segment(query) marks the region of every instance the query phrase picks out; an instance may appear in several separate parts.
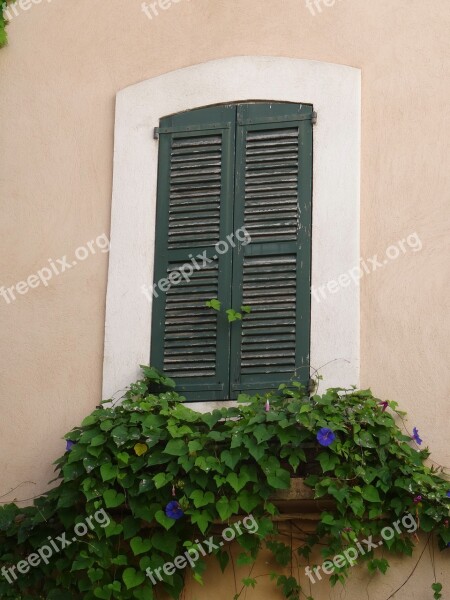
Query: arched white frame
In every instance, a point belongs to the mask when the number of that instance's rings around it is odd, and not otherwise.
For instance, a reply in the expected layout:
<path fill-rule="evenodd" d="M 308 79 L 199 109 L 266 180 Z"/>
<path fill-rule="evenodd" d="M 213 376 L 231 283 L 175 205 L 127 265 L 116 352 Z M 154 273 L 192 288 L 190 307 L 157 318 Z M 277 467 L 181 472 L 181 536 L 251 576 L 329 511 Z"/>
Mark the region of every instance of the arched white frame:
<path fill-rule="evenodd" d="M 124 89 L 117 94 L 114 151 L 114 166 L 109 270 L 106 309 L 103 391 L 103 398 L 115 397 L 140 374 L 139 364 L 149 364 L 151 328 L 151 304 L 142 291 L 143 284 L 151 289 L 153 277 L 158 148 L 153 132 L 162 116 L 214 104 L 258 100 L 270 100 L 312 104 L 319 116 L 314 131 L 312 265 L 312 282 L 313 290 L 311 320 L 311 367 L 320 369 L 324 377 L 323 387 L 359 385 L 360 322 L 359 285 L 343 275 L 359 265 L 360 135 L 360 70 L 346 66 L 294 58 L 245 56 L 220 59 L 167 73 Z"/>

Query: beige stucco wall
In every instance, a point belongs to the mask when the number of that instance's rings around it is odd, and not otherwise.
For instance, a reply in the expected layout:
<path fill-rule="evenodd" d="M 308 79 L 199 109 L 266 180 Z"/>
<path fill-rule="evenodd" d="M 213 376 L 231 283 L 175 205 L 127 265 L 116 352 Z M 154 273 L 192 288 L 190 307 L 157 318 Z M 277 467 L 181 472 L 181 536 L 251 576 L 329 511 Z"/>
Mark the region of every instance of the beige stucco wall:
<path fill-rule="evenodd" d="M 0 285 L 12 286 L 48 264 L 48 258 L 73 257 L 75 249 L 105 233 L 109 235 L 115 93 L 129 85 L 184 66 L 233 55 L 269 55 L 305 58 L 354 66 L 362 69 L 362 144 L 361 239 L 362 257 L 383 256 L 387 247 L 417 231 L 423 246 L 420 252 L 409 251 L 362 279 L 362 382 L 381 396 L 398 400 L 410 414 L 410 427 L 417 424 L 437 463 L 450 465 L 446 431 L 449 420 L 448 327 L 449 290 L 448 249 L 450 171 L 448 165 L 450 130 L 448 103 L 450 88 L 450 6 L 447 0 L 376 0 L 338 0 L 313 16 L 301 0 L 182 0 L 150 20 L 141 10 L 141 1 L 56 0 L 35 5 L 15 17 L 9 27 L 10 46 L 0 51 L 0 146 L 1 150 L 0 173 Z M 20 483 L 28 481 L 5 499 L 27 498 L 44 490 L 52 474 L 51 462 L 64 450 L 60 437 L 98 403 L 101 386 L 108 255 L 97 249 L 96 254 L 9 304 L 0 297 L 1 414 L 0 435 L 1 495 Z M 428 577 L 416 576 L 402 598 L 428 598 Z M 385 598 L 381 588 L 369 598 Z M 348 597 L 366 597 L 357 591 Z"/>

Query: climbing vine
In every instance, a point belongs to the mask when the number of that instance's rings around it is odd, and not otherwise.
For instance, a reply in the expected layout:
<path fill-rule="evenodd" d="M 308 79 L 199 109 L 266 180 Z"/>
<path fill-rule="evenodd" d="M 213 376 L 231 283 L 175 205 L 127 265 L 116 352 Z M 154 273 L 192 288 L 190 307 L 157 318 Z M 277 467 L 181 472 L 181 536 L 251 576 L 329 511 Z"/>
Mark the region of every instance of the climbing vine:
<path fill-rule="evenodd" d="M 153 368 L 143 367 L 144 378 L 131 386 L 120 403 L 104 402 L 66 436 L 66 452 L 56 461 L 57 485 L 26 509 L 10 503 L 0 509 L 0 597 L 5 599 L 36 600 L 161 598 L 160 589 L 176 600 L 181 596 L 187 575 L 201 583 L 208 560 L 199 552 L 201 540 L 208 539 L 223 572 L 235 564 L 228 544 L 218 543 L 218 531 L 239 521 L 257 523 L 257 530 L 242 529 L 235 539 L 240 548 L 236 564 L 248 567 L 248 576 L 238 581 L 234 600 L 247 588 L 258 584 L 252 568 L 262 547 L 273 552 L 273 567 L 268 575 L 286 599 L 295 600 L 314 596 L 303 570 L 291 568 L 294 560 L 314 570 L 313 551 L 321 548 L 322 560 L 344 553 L 361 538 L 380 539 L 384 529 L 411 516 L 418 530 L 398 529 L 382 549 L 372 549 L 357 558 L 373 573 L 388 571 L 390 554 L 413 554 L 419 530 L 436 539 L 442 551 L 450 544 L 449 516 L 450 486 L 441 468 L 427 465 L 429 454 L 415 427 L 411 435 L 404 428 L 405 416 L 394 401 L 380 401 L 369 390 L 333 389 L 310 397 L 300 383 L 291 381 L 265 396 L 241 396 L 237 407 L 226 407 L 202 414 L 186 407 L 175 390 L 174 382 Z M 315 531 L 287 544 L 277 526 L 277 492 L 290 488 L 291 478 L 302 477 L 317 499 L 329 499 L 330 508 L 322 512 Z M 69 542 L 46 560 L 36 561 L 42 549 L 67 535 Z M 185 568 L 164 571 L 164 565 L 175 563 L 187 551 L 200 557 Z M 331 568 L 330 584 L 345 583 L 351 564 Z M 442 585 L 432 579 L 429 598 L 441 598 Z M 157 568 L 165 576 L 153 581 L 150 576 Z M 85 536 L 72 539 L 71 531 L 84 530 Z M 103 522 L 96 518 L 101 511 Z"/>
<path fill-rule="evenodd" d="M 0 48 L 1 48 L 6 45 L 7 41 L 7 37 L 6 28 L 7 23 L 5 13 L 6 7 L 7 9 L 7 4 L 6 2 L 2 2 L 0 13 Z"/>

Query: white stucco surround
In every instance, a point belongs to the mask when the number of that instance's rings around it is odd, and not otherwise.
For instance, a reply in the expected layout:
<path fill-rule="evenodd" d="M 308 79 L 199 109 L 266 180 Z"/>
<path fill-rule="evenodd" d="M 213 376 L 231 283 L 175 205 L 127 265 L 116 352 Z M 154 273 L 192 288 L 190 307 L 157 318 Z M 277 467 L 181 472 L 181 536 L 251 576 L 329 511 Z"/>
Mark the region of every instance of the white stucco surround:
<path fill-rule="evenodd" d="M 140 375 L 139 364 L 148 364 L 150 351 L 151 305 L 140 289 L 143 284 L 151 287 L 153 280 L 158 144 L 152 134 L 162 116 L 212 104 L 252 100 L 271 100 L 313 104 L 319 116 L 314 128 L 312 269 L 312 285 L 316 287 L 326 284 L 359 264 L 360 126 L 360 70 L 346 66 L 292 58 L 244 56 L 217 60 L 174 71 L 126 88 L 117 94 L 116 111 L 110 257 L 106 309 L 103 391 L 104 399 L 116 396 Z M 352 282 L 319 301 L 312 298 L 311 333 L 311 368 L 319 368 L 324 378 L 321 387 L 359 385 L 360 314 L 358 285 Z"/>

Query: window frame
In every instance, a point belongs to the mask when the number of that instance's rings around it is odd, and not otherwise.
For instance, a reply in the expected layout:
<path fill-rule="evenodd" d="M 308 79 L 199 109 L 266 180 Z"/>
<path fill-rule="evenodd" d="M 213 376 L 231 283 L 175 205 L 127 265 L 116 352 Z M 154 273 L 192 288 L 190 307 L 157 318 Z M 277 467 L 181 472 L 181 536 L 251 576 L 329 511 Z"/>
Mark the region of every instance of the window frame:
<path fill-rule="evenodd" d="M 317 288 L 337 278 L 359 263 L 360 125 L 360 70 L 352 67 L 299 59 L 272 57 L 234 57 L 204 63 L 165 74 L 124 89 L 117 95 L 115 132 L 111 240 L 106 306 L 103 393 L 104 398 L 119 397 L 128 384 L 140 376 L 139 364 L 149 363 L 151 304 L 142 290 L 143 286 L 151 290 L 153 275 L 158 144 L 152 134 L 161 117 L 202 106 L 255 100 L 306 103 L 314 105 L 319 117 L 314 134 L 314 167 L 312 254 L 312 285 Z M 359 287 L 357 283 L 339 289 L 322 300 L 311 302 L 311 368 L 320 368 L 324 377 L 323 386 L 359 385 L 359 316 Z M 218 404 L 206 402 L 202 409 L 207 410 Z"/>

